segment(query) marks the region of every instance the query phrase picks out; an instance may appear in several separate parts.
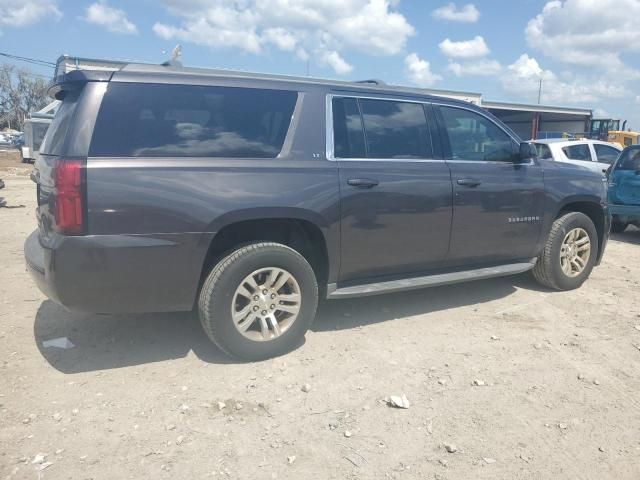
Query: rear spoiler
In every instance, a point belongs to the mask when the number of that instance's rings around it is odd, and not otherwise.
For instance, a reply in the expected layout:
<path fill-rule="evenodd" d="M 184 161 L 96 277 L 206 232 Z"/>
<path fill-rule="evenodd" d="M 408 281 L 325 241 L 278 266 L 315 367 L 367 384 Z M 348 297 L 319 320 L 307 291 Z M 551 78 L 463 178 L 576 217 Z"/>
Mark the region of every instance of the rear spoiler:
<path fill-rule="evenodd" d="M 80 89 L 83 85 L 90 81 L 97 82 L 108 82 L 111 78 L 114 72 L 115 71 L 107 71 L 75 70 L 70 72 L 58 75 L 52 80 L 47 89 L 47 92 L 50 97 L 60 100 L 62 98 L 64 90 L 65 91 Z"/>

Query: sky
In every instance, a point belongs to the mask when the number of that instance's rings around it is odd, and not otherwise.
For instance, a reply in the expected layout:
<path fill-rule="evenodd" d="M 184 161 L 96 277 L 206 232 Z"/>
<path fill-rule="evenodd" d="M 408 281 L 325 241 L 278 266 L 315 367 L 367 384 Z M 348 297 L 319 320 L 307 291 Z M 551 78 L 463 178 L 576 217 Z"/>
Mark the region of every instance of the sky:
<path fill-rule="evenodd" d="M 481 93 L 486 100 L 537 103 L 540 79 L 542 83 L 541 104 L 592 108 L 595 117 L 627 119 L 630 126 L 640 131 L 640 0 L 483 0 L 455 2 L 430 0 L 0 0 L 0 52 L 54 62 L 61 53 L 77 56 L 162 63 L 177 44 L 182 45 L 182 63 L 187 66 L 223 68 L 270 73 L 305 75 L 352 80 L 376 78 L 394 84 Z M 50 76 L 53 69 L 16 62 L 0 57 L 0 61 L 27 67 L 39 75 Z"/>

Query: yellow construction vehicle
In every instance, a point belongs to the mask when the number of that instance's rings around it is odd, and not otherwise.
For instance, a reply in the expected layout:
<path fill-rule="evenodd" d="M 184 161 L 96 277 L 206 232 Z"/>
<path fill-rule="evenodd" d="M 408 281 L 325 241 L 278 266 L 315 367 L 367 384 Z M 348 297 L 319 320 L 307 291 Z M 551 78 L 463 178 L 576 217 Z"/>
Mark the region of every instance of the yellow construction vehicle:
<path fill-rule="evenodd" d="M 619 144 L 623 148 L 632 145 L 640 144 L 640 132 L 626 131 L 619 130 L 617 131 L 609 131 L 608 134 L 607 141 L 610 142 Z"/>

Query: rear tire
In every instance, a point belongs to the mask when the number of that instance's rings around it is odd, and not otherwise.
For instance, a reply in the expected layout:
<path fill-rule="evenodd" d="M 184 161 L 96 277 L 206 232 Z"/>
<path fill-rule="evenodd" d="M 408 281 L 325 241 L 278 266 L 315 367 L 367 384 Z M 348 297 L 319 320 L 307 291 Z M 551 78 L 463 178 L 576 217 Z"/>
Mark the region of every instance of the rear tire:
<path fill-rule="evenodd" d="M 590 218 L 581 212 L 571 212 L 563 215 L 554 221 L 550 234 L 532 272 L 535 279 L 542 285 L 552 289 L 565 291 L 580 287 L 589 276 L 595 264 L 598 250 L 598 238 L 596 229 Z M 588 247 L 588 256 L 585 254 Z"/>
<path fill-rule="evenodd" d="M 627 228 L 629 224 L 629 223 L 620 220 L 618 216 L 613 216 L 611 228 L 612 233 L 623 233 Z"/>
<path fill-rule="evenodd" d="M 209 338 L 222 350 L 229 355 L 244 360 L 261 360 L 287 353 L 301 344 L 306 332 L 314 320 L 318 299 L 318 286 L 314 271 L 304 257 L 294 250 L 282 244 L 264 242 L 246 245 L 227 255 L 209 273 L 200 292 L 198 306 L 200 321 Z M 277 287 L 287 277 L 286 283 Z"/>

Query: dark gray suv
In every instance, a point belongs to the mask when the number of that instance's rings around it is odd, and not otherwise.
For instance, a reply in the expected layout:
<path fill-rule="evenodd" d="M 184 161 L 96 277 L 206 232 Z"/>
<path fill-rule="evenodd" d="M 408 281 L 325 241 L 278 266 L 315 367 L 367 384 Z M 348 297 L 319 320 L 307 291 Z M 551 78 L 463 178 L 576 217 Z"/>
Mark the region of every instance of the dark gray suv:
<path fill-rule="evenodd" d="M 387 86 L 376 82 L 352 83 L 177 67 L 129 64 L 114 72 L 74 71 L 56 78 L 49 93 L 63 102 L 45 138 L 33 176 L 37 183 L 38 229 L 25 241 L 26 262 L 41 291 L 68 309 L 107 313 L 187 311 L 197 308 L 206 334 L 225 352 L 244 359 L 259 359 L 281 354 L 298 345 L 314 319 L 318 298 L 347 298 L 531 271 L 547 287 L 564 290 L 580 286 L 603 255 L 610 227 L 603 177 L 577 166 L 536 159 L 534 150 L 494 117 L 472 104 L 425 95 L 420 90 Z"/>

